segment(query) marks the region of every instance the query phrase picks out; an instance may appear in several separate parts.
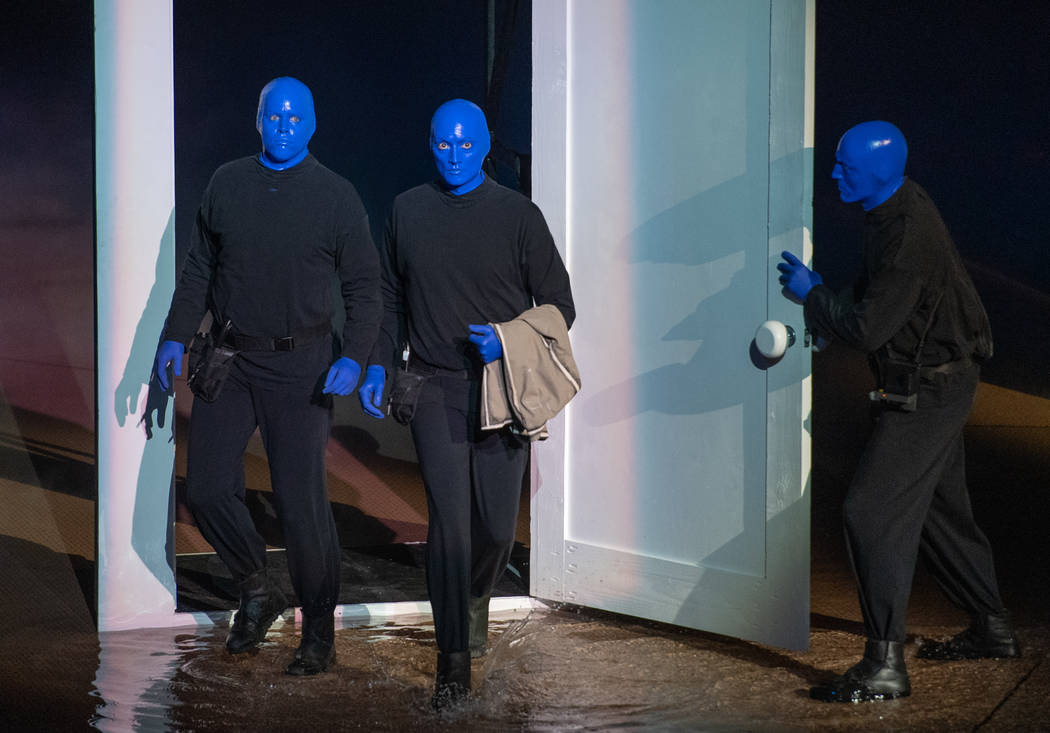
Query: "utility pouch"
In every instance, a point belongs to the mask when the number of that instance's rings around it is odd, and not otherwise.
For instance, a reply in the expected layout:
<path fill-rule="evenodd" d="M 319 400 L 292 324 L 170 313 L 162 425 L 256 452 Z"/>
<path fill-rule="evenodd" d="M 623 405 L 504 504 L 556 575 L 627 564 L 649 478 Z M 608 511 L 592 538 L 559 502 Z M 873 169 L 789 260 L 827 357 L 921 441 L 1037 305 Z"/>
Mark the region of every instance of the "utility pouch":
<path fill-rule="evenodd" d="M 869 393 L 869 398 L 874 402 L 880 403 L 888 408 L 906 412 L 915 411 L 917 404 L 921 366 L 913 361 L 893 359 L 883 354 L 874 357 L 877 376 L 877 388 Z"/>
<path fill-rule="evenodd" d="M 408 425 L 414 416 L 420 395 L 424 386 L 431 375 L 427 373 L 421 373 L 417 371 L 409 371 L 408 367 L 411 351 L 410 345 L 406 344 L 403 350 L 401 367 L 396 371 L 388 397 L 388 412 L 399 424 Z"/>
<path fill-rule="evenodd" d="M 415 412 L 419 397 L 429 376 L 409 371 L 404 367 L 396 371 L 389 397 L 389 413 L 399 424 L 408 425 L 411 421 Z"/>
<path fill-rule="evenodd" d="M 224 345 L 226 335 L 233 324 L 227 320 L 217 335 L 210 329 L 196 335 L 191 345 L 188 362 L 189 375 L 187 379 L 187 383 L 194 395 L 206 402 L 213 402 L 218 398 L 229 372 L 233 359 L 238 352 Z"/>
<path fill-rule="evenodd" d="M 918 396 L 922 366 L 921 361 L 924 343 L 944 293 L 940 293 L 934 302 L 931 311 L 912 358 L 909 360 L 890 357 L 888 348 L 883 348 L 873 354 L 871 358 L 875 369 L 877 382 L 876 389 L 869 393 L 869 399 L 891 409 L 907 412 L 914 411 L 917 407 Z"/>

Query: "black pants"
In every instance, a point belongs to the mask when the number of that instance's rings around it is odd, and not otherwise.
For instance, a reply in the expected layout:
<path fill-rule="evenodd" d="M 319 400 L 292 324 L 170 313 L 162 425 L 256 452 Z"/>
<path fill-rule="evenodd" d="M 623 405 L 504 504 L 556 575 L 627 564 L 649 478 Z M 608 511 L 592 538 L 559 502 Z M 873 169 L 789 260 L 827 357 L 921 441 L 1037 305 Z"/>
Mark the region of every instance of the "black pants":
<path fill-rule="evenodd" d="M 978 380 L 978 367 L 951 374 L 938 374 L 921 384 L 917 409 L 911 413 L 882 409 L 845 498 L 844 516 L 847 544 L 857 580 L 866 636 L 875 640 L 905 641 L 905 620 L 917 557 L 920 549 L 934 576 L 951 601 L 971 614 L 1003 612 L 990 544 L 974 520 L 966 484 L 963 427 L 971 409 Z"/>
<path fill-rule="evenodd" d="M 238 582 L 266 566 L 265 542 L 256 529 L 245 502 L 244 453 L 248 440 L 258 426 L 268 459 L 276 509 L 282 525 L 291 580 L 306 615 L 330 615 L 338 601 L 340 546 L 326 486 L 325 451 L 331 423 L 331 400 L 317 391 L 315 374 L 297 380 L 286 376 L 279 384 L 263 376 L 266 370 L 254 369 L 238 356 L 219 398 L 211 404 L 195 398 L 190 421 L 187 480 L 187 501 L 203 537 L 211 544 Z"/>
<path fill-rule="evenodd" d="M 428 592 L 432 607 L 438 647 L 441 652 L 466 651 L 469 641 L 468 603 L 470 598 L 489 595 L 507 565 L 514 542 L 522 483 L 528 455 L 528 443 L 506 430 L 478 432 L 477 427 L 478 381 L 435 376 L 425 385 L 411 427 L 427 495 L 429 516 L 426 562 Z"/>

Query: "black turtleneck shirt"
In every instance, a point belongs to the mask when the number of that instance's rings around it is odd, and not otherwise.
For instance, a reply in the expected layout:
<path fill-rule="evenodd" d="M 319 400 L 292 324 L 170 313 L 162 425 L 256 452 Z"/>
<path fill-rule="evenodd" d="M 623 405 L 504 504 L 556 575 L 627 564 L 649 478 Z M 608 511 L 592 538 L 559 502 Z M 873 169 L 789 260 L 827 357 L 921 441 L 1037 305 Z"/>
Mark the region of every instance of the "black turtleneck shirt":
<path fill-rule="evenodd" d="M 992 355 L 992 339 L 987 315 L 938 210 L 926 192 L 908 178 L 889 199 L 868 212 L 865 219 L 863 269 L 853 288 L 838 295 L 824 285 L 816 285 L 807 296 L 803 308 L 808 328 L 872 354 L 885 346 L 890 356 L 911 361 L 914 357 L 923 334 L 928 328 L 919 361 L 924 365 L 937 365 L 969 357 L 984 360 Z"/>
<path fill-rule="evenodd" d="M 476 349 L 468 342 L 469 324 L 499 323 L 511 320 L 535 305 L 554 304 L 571 327 L 575 314 L 568 275 L 540 209 L 527 198 L 486 178 L 478 188 L 457 197 L 432 182 L 409 190 L 396 197 L 386 228 L 382 257 L 384 313 L 382 328 L 370 363 L 383 365 L 390 374 L 407 340 L 414 357 L 441 369 L 464 370 L 477 363 Z"/>
<path fill-rule="evenodd" d="M 290 169 L 276 171 L 263 166 L 255 155 L 224 164 L 214 174 L 206 190 L 196 220 L 188 254 L 169 311 L 164 338 L 188 345 L 209 306 L 223 319 L 231 319 L 236 333 L 264 337 L 281 337 L 330 322 L 334 310 L 332 277 L 337 274 L 346 315 L 341 352 L 363 366 L 373 346 L 381 317 L 378 256 L 370 235 L 366 212 L 352 184 L 310 156 Z M 266 358 L 261 352 L 252 358 Z"/>

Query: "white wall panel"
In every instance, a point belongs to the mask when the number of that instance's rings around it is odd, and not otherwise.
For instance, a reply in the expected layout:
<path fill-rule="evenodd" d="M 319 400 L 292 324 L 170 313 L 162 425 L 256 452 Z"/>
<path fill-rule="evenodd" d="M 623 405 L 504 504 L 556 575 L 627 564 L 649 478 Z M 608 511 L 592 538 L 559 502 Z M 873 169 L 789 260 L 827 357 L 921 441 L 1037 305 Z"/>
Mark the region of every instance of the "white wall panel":
<path fill-rule="evenodd" d="M 176 623 L 172 535 L 172 475 L 174 451 L 170 400 L 149 414 L 151 438 L 142 419 L 147 411 L 147 381 L 173 287 L 174 275 L 174 144 L 171 0 L 96 0 L 95 9 L 96 143 L 97 455 L 98 497 L 98 625 L 102 631 Z"/>

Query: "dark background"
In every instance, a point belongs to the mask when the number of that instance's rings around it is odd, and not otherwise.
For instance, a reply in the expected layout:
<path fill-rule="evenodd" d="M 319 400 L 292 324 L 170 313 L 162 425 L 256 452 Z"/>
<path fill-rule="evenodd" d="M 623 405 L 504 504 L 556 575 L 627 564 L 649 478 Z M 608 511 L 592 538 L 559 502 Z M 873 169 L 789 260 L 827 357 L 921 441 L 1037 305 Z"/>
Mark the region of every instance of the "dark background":
<path fill-rule="evenodd" d="M 846 285 L 859 265 L 859 233 L 864 214 L 860 206 L 842 204 L 830 176 L 838 139 L 852 124 L 869 119 L 885 119 L 899 126 L 909 143 L 908 175 L 923 186 L 938 205 L 990 313 L 997 355 L 982 369 L 984 381 L 1035 395 L 1050 398 L 1050 339 L 1045 324 L 1050 314 L 1050 267 L 1047 256 L 1047 225 L 1043 213 L 1050 180 L 1050 56 L 1047 52 L 1050 3 L 1039 0 L 995 2 L 968 0 L 930 0 L 878 2 L 871 0 L 817 0 L 814 183 L 814 229 L 815 267 L 833 287 Z"/>
<path fill-rule="evenodd" d="M 990 2 L 970 0 L 817 0 L 814 236 L 817 268 L 831 284 L 846 284 L 858 267 L 860 208 L 841 204 L 829 177 L 838 136 L 851 125 L 867 119 L 887 119 L 901 127 L 911 146 L 908 172 L 933 196 L 971 268 L 992 317 L 999 355 L 985 369 L 986 380 L 1048 397 L 1046 321 L 1050 288 L 1044 205 L 1050 173 L 1050 144 L 1047 137 L 1050 72 L 1046 43 L 1050 4 L 1041 0 Z M 175 51 L 177 241 L 180 255 L 202 189 L 217 164 L 259 149 L 253 123 L 258 91 L 273 75 L 288 74 L 303 78 L 315 92 L 319 121 L 311 151 L 358 186 L 378 233 L 393 195 L 433 176 L 424 145 L 430 112 L 447 97 L 464 96 L 498 111 L 491 123 L 508 148 L 527 155 L 529 135 L 529 2 L 497 2 L 502 45 L 510 51 L 503 94 L 486 101 L 486 3 L 482 0 L 430 3 L 219 3 L 179 0 L 174 3 Z M 3 12 L 0 91 L 10 134 L 0 149 L 0 227 L 3 258 L 10 263 L 62 227 L 84 234 L 93 219 L 93 117 L 92 6 L 84 0 L 50 0 L 12 5 Z M 89 280 L 94 243 L 87 237 L 58 253 L 61 265 Z M 79 307 L 62 316 L 77 319 L 82 330 L 91 330 L 91 310 Z M 9 297 L 27 278 L 8 272 L 2 283 Z M 7 308 L 3 338 L 13 338 L 15 312 Z M 515 185 L 514 175 L 502 168 L 498 177 Z M 29 227 L 35 236 L 13 236 Z"/>
<path fill-rule="evenodd" d="M 306 82 L 314 94 L 318 128 L 309 149 L 323 163 L 353 181 L 370 213 L 378 244 L 387 209 L 395 195 L 434 176 L 428 145 L 429 121 L 434 109 L 449 98 L 464 97 L 486 108 L 496 139 L 526 154 L 530 143 L 530 3 L 499 0 L 495 15 L 500 48 L 507 52 L 495 75 L 506 82 L 490 95 L 487 80 L 487 3 L 483 0 L 457 0 L 453 2 L 321 3 L 289 24 L 286 3 L 267 1 L 239 5 L 198 0 L 177 0 L 174 5 L 177 243 L 185 244 L 204 187 L 218 163 L 258 151 L 260 144 L 253 122 L 260 88 L 274 77 L 288 75 Z M 515 178 L 503 169 L 501 180 L 516 187 Z"/>
<path fill-rule="evenodd" d="M 1047 131 L 1050 72 L 1046 43 L 1050 2 L 817 1 L 814 217 L 815 266 L 832 286 L 848 284 L 859 264 L 860 207 L 841 204 L 829 175 L 838 138 L 848 126 L 872 118 L 897 123 L 910 142 L 909 172 L 937 201 L 989 309 L 998 352 L 984 370 L 985 381 L 1028 394 L 1050 398 L 1050 341 L 1045 324 L 1050 317 L 1050 278 L 1044 208 L 1050 169 Z M 175 0 L 176 230 L 180 257 L 201 192 L 216 165 L 260 149 L 254 122 L 258 91 L 273 75 L 290 74 L 307 81 L 316 96 L 319 129 L 310 148 L 324 163 L 356 183 L 378 233 L 393 195 L 434 175 L 425 145 L 430 113 L 443 100 L 460 95 L 488 106 L 497 141 L 518 154 L 527 171 L 529 131 L 529 2 L 498 2 L 500 48 L 507 50 L 503 91 L 490 96 L 486 76 L 486 3 L 482 0 L 429 3 L 221 3 Z M 93 130 L 98 123 L 93 116 L 92 5 L 84 0 L 48 0 L 5 8 L 0 49 L 0 97 L 8 134 L 0 147 L 0 397 L 9 404 L 86 426 L 94 425 L 94 399 L 89 387 L 69 397 L 64 390 L 75 372 L 89 386 L 93 364 Z M 815 357 L 815 404 L 836 399 L 835 385 L 849 378 L 830 354 Z M 835 460 L 845 438 L 815 423 L 814 460 L 817 467 Z M 513 168 L 505 168 L 497 177 L 516 185 Z"/>
<path fill-rule="evenodd" d="M 886 119 L 900 126 L 910 144 L 909 172 L 936 200 L 985 298 L 997 340 L 998 357 L 984 370 L 985 381 L 1050 398 L 1045 365 L 1050 359 L 1050 340 L 1030 327 L 1035 314 L 1050 315 L 1050 278 L 1040 206 L 1050 175 L 1050 149 L 1046 137 L 1050 78 L 1045 29 L 1050 27 L 1050 2 L 1029 2 L 817 0 L 814 219 L 815 264 L 831 285 L 845 286 L 858 268 L 861 207 L 843 205 L 829 176 L 839 135 L 855 123 L 870 119 Z M 387 208 L 396 194 L 434 175 L 424 142 L 431 112 L 445 99 L 461 96 L 478 102 L 488 110 L 497 145 L 528 156 L 530 135 L 530 2 L 496 2 L 497 51 L 503 51 L 493 96 L 486 81 L 486 3 L 482 0 L 435 3 L 323 3 L 302 13 L 291 31 L 281 2 L 257 2 L 239 9 L 226 3 L 180 0 L 175 3 L 176 223 L 179 262 L 201 191 L 218 163 L 259 148 L 251 117 L 259 88 L 275 75 L 286 74 L 302 78 L 315 90 L 320 127 L 311 148 L 318 158 L 355 182 L 369 211 L 378 243 Z M 519 185 L 511 170 L 501 166 L 496 175 L 506 185 Z"/>
<path fill-rule="evenodd" d="M 1025 284 L 1050 292 L 1050 272 L 1045 251 L 1046 227 L 1037 214 L 1046 197 L 1050 161 L 1047 127 L 1050 120 L 1050 64 L 1047 43 L 1050 3 L 1034 0 L 1026 2 L 985 2 L 941 0 L 890 2 L 817 0 L 815 232 L 820 264 L 838 276 L 843 250 L 852 251 L 861 207 L 838 205 L 836 188 L 829 179 L 838 138 L 847 127 L 869 118 L 895 122 L 909 141 L 908 173 L 925 187 L 939 206 L 964 256 Z"/>

